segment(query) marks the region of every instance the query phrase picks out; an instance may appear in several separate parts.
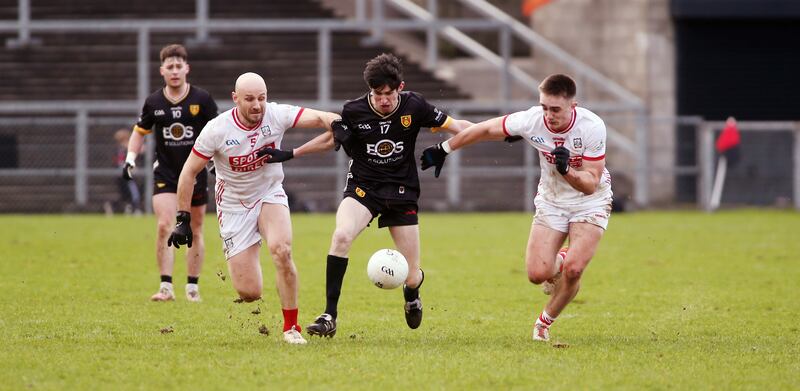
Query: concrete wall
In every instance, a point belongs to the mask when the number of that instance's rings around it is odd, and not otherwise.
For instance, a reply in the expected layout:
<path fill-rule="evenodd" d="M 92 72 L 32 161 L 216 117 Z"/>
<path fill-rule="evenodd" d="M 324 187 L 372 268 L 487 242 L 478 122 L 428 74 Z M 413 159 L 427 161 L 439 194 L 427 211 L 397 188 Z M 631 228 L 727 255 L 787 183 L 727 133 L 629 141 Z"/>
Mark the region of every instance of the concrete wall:
<path fill-rule="evenodd" d="M 531 17 L 532 28 L 573 55 L 636 94 L 645 101 L 650 115 L 656 119 L 649 126 L 649 150 L 651 170 L 650 191 L 652 201 L 658 204 L 672 201 L 674 197 L 674 177 L 671 171 L 675 164 L 675 130 L 671 122 L 657 119 L 675 116 L 675 60 L 672 24 L 669 11 L 670 0 L 555 0 L 538 9 Z M 553 72 L 571 72 L 563 65 L 554 63 L 545 57 L 533 54 L 538 68 L 536 75 L 540 77 Z M 578 79 L 580 100 L 605 100 L 603 94 L 583 80 Z M 610 118 L 609 123 L 632 139 L 635 135 L 632 121 L 616 121 Z M 609 165 L 614 167 L 615 151 L 609 150 Z M 634 162 L 630 160 L 623 164 L 627 166 Z"/>

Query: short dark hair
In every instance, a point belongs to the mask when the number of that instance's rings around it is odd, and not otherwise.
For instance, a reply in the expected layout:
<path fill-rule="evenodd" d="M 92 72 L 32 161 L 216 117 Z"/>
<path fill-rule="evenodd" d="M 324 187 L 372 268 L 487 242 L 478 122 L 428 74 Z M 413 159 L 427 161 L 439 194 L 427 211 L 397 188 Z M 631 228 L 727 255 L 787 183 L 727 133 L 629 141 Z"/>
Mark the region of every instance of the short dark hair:
<path fill-rule="evenodd" d="M 575 98 L 577 89 L 575 81 L 571 77 L 564 74 L 554 74 L 545 78 L 538 87 L 540 93 L 553 96 L 561 96 L 570 99 Z"/>
<path fill-rule="evenodd" d="M 168 58 L 173 57 L 178 57 L 184 60 L 184 61 L 188 61 L 188 53 L 186 49 L 183 45 L 177 44 L 170 44 L 162 48 L 160 52 L 160 59 L 162 63 Z"/>
<path fill-rule="evenodd" d="M 384 53 L 379 55 L 367 62 L 363 75 L 365 81 L 371 89 L 377 89 L 386 86 L 393 90 L 398 88 L 403 80 L 401 62 L 397 57 L 391 54 Z"/>

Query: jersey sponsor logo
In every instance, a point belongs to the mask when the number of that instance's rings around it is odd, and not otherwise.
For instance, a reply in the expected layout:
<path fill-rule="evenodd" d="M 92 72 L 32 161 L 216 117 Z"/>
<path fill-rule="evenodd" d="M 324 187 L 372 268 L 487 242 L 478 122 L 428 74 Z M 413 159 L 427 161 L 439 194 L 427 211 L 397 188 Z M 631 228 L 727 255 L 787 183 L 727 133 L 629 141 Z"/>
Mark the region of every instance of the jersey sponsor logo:
<path fill-rule="evenodd" d="M 359 123 L 361 124 L 357 124 L 358 129 L 365 130 L 369 131 L 370 130 L 372 129 L 370 125 L 365 123 Z"/>
<path fill-rule="evenodd" d="M 193 104 L 189 106 L 189 110 L 192 116 L 195 116 L 199 114 L 200 110 L 200 105 L 198 104 Z"/>
<path fill-rule="evenodd" d="M 581 138 L 577 137 L 573 139 L 573 147 L 577 149 L 583 148 L 582 147 L 582 142 Z"/>
<path fill-rule="evenodd" d="M 397 153 L 401 153 L 404 149 L 403 142 L 395 142 L 391 140 L 385 139 L 373 144 L 366 144 L 367 150 L 367 154 L 380 157 L 381 158 L 385 158 Z"/>
<path fill-rule="evenodd" d="M 182 109 L 179 105 L 178 107 L 172 107 L 171 110 L 173 118 L 177 119 L 180 118 L 181 118 L 182 113 Z"/>
<path fill-rule="evenodd" d="M 540 144 L 545 144 L 545 139 L 539 136 L 531 136 L 530 139 L 532 142 Z"/>
<path fill-rule="evenodd" d="M 572 167 L 581 167 L 582 165 L 582 160 L 583 160 L 582 156 L 570 156 L 569 161 L 569 166 Z M 555 157 L 549 152 L 541 152 L 544 156 L 546 161 L 551 164 L 555 164 Z"/>
<path fill-rule="evenodd" d="M 405 115 L 401 116 L 401 124 L 404 126 L 402 127 L 408 128 L 411 126 L 412 120 L 412 116 L 410 115 Z"/>
<path fill-rule="evenodd" d="M 261 149 L 269 147 L 270 148 L 275 148 L 275 143 L 271 143 L 264 146 L 258 150 L 253 151 L 249 154 L 237 156 L 229 156 L 228 159 L 232 171 L 237 172 L 252 172 L 262 167 L 267 164 L 266 161 L 270 155 L 265 155 L 261 157 L 257 157 L 257 152 Z"/>
<path fill-rule="evenodd" d="M 362 198 L 365 197 L 366 192 L 359 187 L 356 187 L 355 189 L 355 193 L 360 197 Z"/>
<path fill-rule="evenodd" d="M 226 146 L 236 146 L 240 145 L 240 142 L 238 140 L 234 139 L 230 139 L 225 141 Z"/>
<path fill-rule="evenodd" d="M 165 111 L 161 109 L 158 109 L 154 111 L 154 116 L 163 116 L 165 115 Z"/>
<path fill-rule="evenodd" d="M 163 137 L 167 140 L 173 140 L 178 141 L 186 139 L 190 139 L 194 136 L 193 127 L 191 126 L 185 126 L 181 123 L 177 122 L 163 128 Z"/>
<path fill-rule="evenodd" d="M 156 185 L 158 188 L 164 188 L 166 185 L 166 183 L 162 182 L 157 182 Z"/>

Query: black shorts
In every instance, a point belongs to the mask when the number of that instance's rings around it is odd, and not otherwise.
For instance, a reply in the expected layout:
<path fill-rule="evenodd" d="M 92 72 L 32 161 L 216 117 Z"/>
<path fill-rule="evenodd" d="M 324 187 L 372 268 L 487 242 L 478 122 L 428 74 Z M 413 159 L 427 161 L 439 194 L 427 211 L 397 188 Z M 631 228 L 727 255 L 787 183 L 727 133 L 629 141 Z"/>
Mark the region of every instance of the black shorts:
<path fill-rule="evenodd" d="M 172 173 L 166 173 L 156 168 L 154 171 L 154 195 L 164 193 L 177 193 L 177 181 L 176 176 Z M 207 170 L 204 168 L 196 177 L 191 202 L 191 206 L 197 206 L 206 205 L 208 202 L 208 177 Z"/>
<path fill-rule="evenodd" d="M 344 197 L 349 197 L 354 199 L 367 208 L 370 212 L 373 219 L 378 216 L 378 228 L 397 226 L 418 225 L 418 204 L 416 200 L 393 199 L 378 197 L 363 189 L 351 181 L 348 185 L 344 192 Z"/>

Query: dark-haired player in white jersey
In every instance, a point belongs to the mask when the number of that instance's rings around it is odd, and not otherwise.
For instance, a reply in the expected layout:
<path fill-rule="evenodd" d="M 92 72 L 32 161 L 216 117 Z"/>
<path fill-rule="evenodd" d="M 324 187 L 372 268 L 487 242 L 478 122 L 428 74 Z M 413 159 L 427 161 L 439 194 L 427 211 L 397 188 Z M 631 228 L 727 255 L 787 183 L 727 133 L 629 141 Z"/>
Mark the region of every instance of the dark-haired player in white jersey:
<path fill-rule="evenodd" d="M 175 297 L 172 281 L 174 262 L 174 252 L 166 243 L 172 228 L 172 220 L 177 207 L 176 195 L 179 175 L 196 139 L 207 122 L 217 116 L 218 107 L 208 92 L 186 82 L 190 68 L 187 62 L 188 54 L 183 46 L 171 43 L 160 50 L 160 72 L 164 79 L 165 86 L 151 94 L 146 100 L 128 145 L 128 151 L 122 176 L 126 179 L 132 179 L 137 154 L 141 149 L 146 134 L 154 133 L 156 142 L 156 160 L 154 166 L 154 188 L 152 203 L 158 223 L 156 253 L 161 282 L 159 291 L 150 298 L 154 301 L 172 301 Z M 201 300 L 198 284 L 204 257 L 204 245 L 202 233 L 203 219 L 208 199 L 207 172 L 203 170 L 196 175 L 191 206 L 195 246 L 187 251 L 187 275 L 186 296 L 188 301 L 197 302 Z"/>
<path fill-rule="evenodd" d="M 326 310 L 306 329 L 313 335 L 333 337 L 337 329 L 338 303 L 352 243 L 376 216 L 379 228 L 388 227 L 396 248 L 407 258 L 409 271 L 403 290 L 405 302 L 404 308 L 407 325 L 414 330 L 421 325 L 423 306 L 418 292 L 425 276 L 420 268 L 420 247 L 418 219 L 419 180 L 414 153 L 417 136 L 422 128 L 442 129 L 454 134 L 472 124 L 468 121 L 453 119 L 429 103 L 419 93 L 403 91 L 405 86 L 399 59 L 391 54 L 382 54 L 367 62 L 363 77 L 369 88 L 369 93 L 344 105 L 341 121 L 337 121 L 332 125 L 336 140 L 351 158 L 344 196 L 336 213 L 336 226 L 327 258 L 326 275 Z M 292 157 L 292 151 L 269 151 L 275 160 L 282 161 Z M 305 148 L 323 141 L 319 136 L 300 148 Z"/>
<path fill-rule="evenodd" d="M 267 87 L 262 77 L 254 73 L 245 73 L 238 78 L 232 95 L 236 107 L 223 113 L 208 123 L 197 140 L 179 178 L 177 224 L 168 242 L 176 247 L 185 244 L 192 248 L 191 216 L 189 212 L 194 177 L 203 170 L 208 160 L 214 158 L 216 174 L 215 194 L 220 234 L 233 285 L 242 300 L 250 302 L 261 298 L 263 284 L 259 253 L 261 241 L 266 241 L 276 269 L 276 283 L 284 318 L 283 335 L 285 341 L 291 344 L 306 344 L 297 321 L 298 309 L 298 291 L 297 272 L 292 257 L 292 230 L 287 196 L 282 186 L 284 176 L 281 163 L 267 163 L 268 156 L 262 153 L 266 148 L 279 148 L 284 134 L 290 128 L 323 128 L 328 130 L 318 137 L 322 142 L 314 145 L 333 144 L 330 123 L 339 118 L 338 114 L 267 102 Z M 317 151 L 310 147 L 295 149 L 297 156 Z"/>
<path fill-rule="evenodd" d="M 579 290 L 581 276 L 590 261 L 607 226 L 610 215 L 612 198 L 610 173 L 605 169 L 606 129 L 603 121 L 597 115 L 582 107 L 577 107 L 575 82 L 566 75 L 556 74 L 547 77 L 539 86 L 540 104 L 527 110 L 488 120 L 472 126 L 445 142 L 426 148 L 421 157 L 423 170 L 434 166 L 438 173 L 449 153 L 479 141 L 504 139 L 510 137 L 522 138 L 540 152 L 541 175 L 535 200 L 536 211 L 526 250 L 526 263 L 528 278 L 533 284 L 542 284 L 546 294 L 553 294 L 535 322 L 533 330 L 533 340 L 549 341 L 549 328 L 555 319 L 574 298 Z M 569 249 L 560 249 L 569 238 Z"/>

